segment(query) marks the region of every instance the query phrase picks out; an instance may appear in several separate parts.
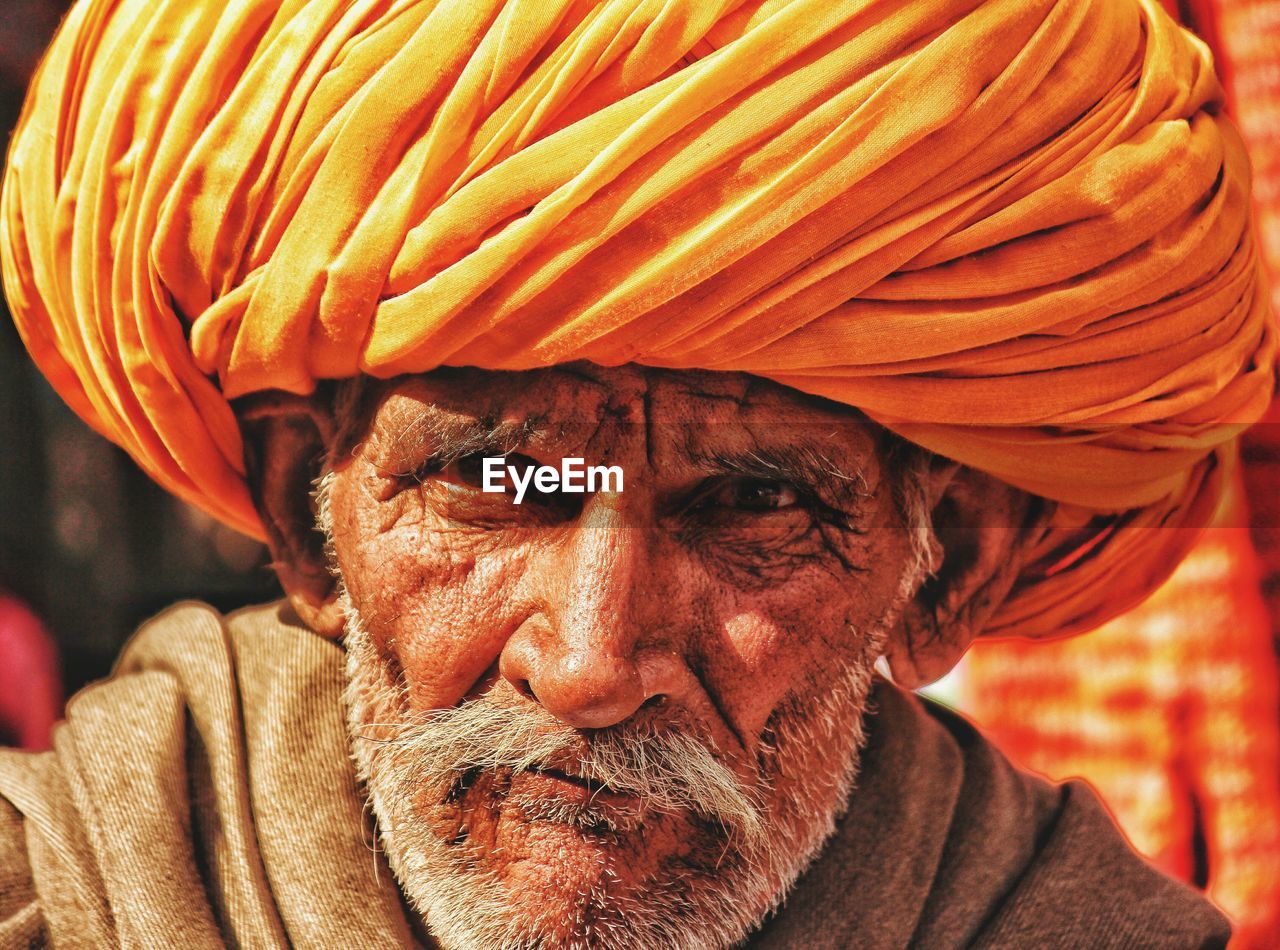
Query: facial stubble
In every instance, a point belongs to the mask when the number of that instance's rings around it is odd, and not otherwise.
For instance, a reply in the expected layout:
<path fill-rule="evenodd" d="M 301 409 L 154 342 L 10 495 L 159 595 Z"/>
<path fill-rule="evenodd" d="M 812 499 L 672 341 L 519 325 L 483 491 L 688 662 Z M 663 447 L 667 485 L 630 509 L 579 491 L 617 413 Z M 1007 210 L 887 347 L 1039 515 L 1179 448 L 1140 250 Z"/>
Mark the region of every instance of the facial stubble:
<path fill-rule="evenodd" d="M 864 738 L 864 714 L 877 660 L 904 598 L 900 595 L 869 632 L 845 631 L 855 649 L 822 683 L 808 684 L 774 710 L 749 769 L 754 780 L 745 782 L 695 730 L 620 727 L 587 737 L 549 717 L 504 709 L 484 698 L 426 714 L 411 709 L 397 666 L 379 650 L 356 606 L 343 588 L 340 594 L 346 615 L 347 702 L 353 754 L 387 858 L 404 892 L 442 946 L 498 950 L 732 947 L 742 941 L 780 903 L 831 834 L 853 788 Z M 599 866 L 584 869 L 582 885 L 555 896 L 543 890 L 527 895 L 505 878 L 486 843 L 468 835 L 461 800 L 480 795 L 486 808 L 513 807 L 525 822 L 550 824 L 591 841 Z M 512 775 L 572 759 L 574 772 L 595 779 L 639 808 L 613 806 L 607 801 L 580 804 L 511 794 Z M 614 869 L 644 839 L 646 822 L 678 821 L 690 848 L 638 882 Z M 321 486 L 320 523 L 327 529 L 327 504 Z M 915 586 L 904 577 L 903 594 Z"/>

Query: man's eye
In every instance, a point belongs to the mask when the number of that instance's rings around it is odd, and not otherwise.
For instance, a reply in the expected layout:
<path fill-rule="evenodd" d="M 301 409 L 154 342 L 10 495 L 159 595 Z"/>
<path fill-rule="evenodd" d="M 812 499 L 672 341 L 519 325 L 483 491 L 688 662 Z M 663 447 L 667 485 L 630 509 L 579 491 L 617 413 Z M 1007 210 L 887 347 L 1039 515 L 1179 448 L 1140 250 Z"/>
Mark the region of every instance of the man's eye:
<path fill-rule="evenodd" d="M 478 489 L 483 488 L 483 455 L 473 454 L 460 457 L 445 465 L 436 476 L 442 480 L 464 485 Z"/>
<path fill-rule="evenodd" d="M 715 507 L 753 512 L 767 512 L 794 507 L 800 503 L 801 497 L 795 486 L 786 481 L 751 477 L 739 477 L 726 480 L 707 497 L 706 502 Z"/>
<path fill-rule="evenodd" d="M 484 486 L 485 454 L 476 453 L 461 456 L 439 468 L 423 473 L 423 477 L 428 477 L 481 490 Z M 538 464 L 533 458 L 517 453 L 512 453 L 502 457 L 503 476 L 499 481 L 506 493 L 515 491 L 507 470 L 514 469 L 519 471 L 519 477 L 523 479 L 528 477 L 528 470 L 537 468 Z M 530 482 L 527 494 L 531 497 L 536 497 L 541 495 Z"/>
<path fill-rule="evenodd" d="M 575 516 L 582 508 L 583 494 L 563 492 L 557 489 L 543 490 L 536 483 L 535 474 L 542 466 L 535 458 L 519 453 L 508 453 L 499 457 L 489 453 L 475 453 L 461 456 L 443 465 L 429 466 L 419 471 L 415 476 L 420 483 L 429 480 L 452 486 L 456 500 L 466 499 L 469 512 L 479 505 L 491 510 L 507 510 L 511 515 L 524 514 L 533 517 L 561 520 Z M 492 463 L 496 457 L 501 462 L 499 478 L 486 480 L 486 461 Z M 517 482 L 524 488 L 517 492 Z M 520 504 L 513 504 L 518 496 Z"/>
<path fill-rule="evenodd" d="M 442 464 L 435 461 L 424 464 L 411 474 L 412 479 L 421 482 L 432 480 L 467 486 L 478 489 L 482 488 L 482 457 L 478 455 L 467 455 Z"/>

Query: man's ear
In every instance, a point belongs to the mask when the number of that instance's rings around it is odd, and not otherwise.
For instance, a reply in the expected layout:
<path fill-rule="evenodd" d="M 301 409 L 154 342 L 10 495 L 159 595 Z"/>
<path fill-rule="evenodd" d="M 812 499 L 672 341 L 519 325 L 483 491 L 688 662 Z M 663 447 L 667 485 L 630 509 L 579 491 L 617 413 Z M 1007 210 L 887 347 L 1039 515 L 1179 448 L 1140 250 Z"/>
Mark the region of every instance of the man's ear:
<path fill-rule="evenodd" d="M 911 689 L 933 682 L 951 670 L 1007 596 L 1035 543 L 1040 539 L 1052 515 L 1053 504 L 977 470 L 939 459 L 928 472 L 924 503 L 932 507 L 932 539 L 934 572 L 923 582 L 905 608 L 898 628 L 891 634 L 886 654 L 895 682 Z"/>
<path fill-rule="evenodd" d="M 343 617 L 337 602 L 336 584 L 327 567 L 323 536 L 316 527 L 312 485 L 320 473 L 334 434 L 333 414 L 319 398 L 272 392 L 249 396 L 235 407 L 244 443 L 247 474 L 253 498 L 266 531 L 274 569 L 296 613 L 312 630 L 334 639 L 343 632 Z"/>

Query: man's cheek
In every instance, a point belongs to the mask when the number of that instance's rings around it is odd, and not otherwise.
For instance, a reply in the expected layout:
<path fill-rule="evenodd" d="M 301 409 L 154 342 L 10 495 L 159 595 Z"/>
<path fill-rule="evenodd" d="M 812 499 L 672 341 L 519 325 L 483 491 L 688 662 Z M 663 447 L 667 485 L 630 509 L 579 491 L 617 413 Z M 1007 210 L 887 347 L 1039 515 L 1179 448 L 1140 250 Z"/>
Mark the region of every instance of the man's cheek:
<path fill-rule="evenodd" d="M 461 550 L 439 539 L 425 538 L 423 546 L 386 561 L 387 582 L 370 590 L 368 595 L 377 602 L 377 614 L 393 619 L 369 631 L 376 642 L 396 659 L 404 673 L 411 706 L 420 710 L 454 705 L 481 680 L 496 661 L 504 643 L 522 619 L 514 588 L 524 569 L 525 558 L 519 550 L 477 554 Z"/>
<path fill-rule="evenodd" d="M 858 654 L 859 619 L 848 597 L 840 591 L 820 590 L 808 585 L 798 585 L 796 590 L 776 589 L 766 597 L 722 599 L 716 618 L 709 626 L 711 640 L 703 648 L 709 688 L 717 692 L 744 737 L 760 736 L 770 716 L 788 697 L 813 691 L 846 660 Z"/>
<path fill-rule="evenodd" d="M 473 547 L 435 531 L 420 505 L 409 503 L 410 491 L 403 491 L 388 501 L 375 504 L 357 495 L 354 504 L 340 494 L 335 509 L 335 546 L 345 585 L 370 628 L 393 622 L 397 614 L 402 613 L 405 596 L 429 584 L 446 590 L 469 572 L 475 555 Z"/>
<path fill-rule="evenodd" d="M 787 631 L 776 626 L 768 617 L 755 612 L 746 612 L 721 618 L 715 636 L 717 642 L 710 644 L 706 654 L 706 685 L 730 719 L 740 736 L 749 743 L 760 735 L 769 716 L 786 695 L 795 676 L 795 659 L 785 642 Z"/>

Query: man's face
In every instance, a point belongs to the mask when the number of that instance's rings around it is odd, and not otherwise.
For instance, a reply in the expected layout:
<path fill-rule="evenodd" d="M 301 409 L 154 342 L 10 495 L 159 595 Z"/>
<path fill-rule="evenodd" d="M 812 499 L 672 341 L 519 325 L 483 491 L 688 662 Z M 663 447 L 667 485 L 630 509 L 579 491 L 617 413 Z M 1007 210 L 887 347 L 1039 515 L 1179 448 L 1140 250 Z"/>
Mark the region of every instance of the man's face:
<path fill-rule="evenodd" d="M 736 943 L 776 904 L 830 832 L 853 780 L 872 665 L 911 583 L 914 556 L 884 463 L 884 435 L 857 416 L 746 375 L 584 367 L 515 373 L 450 370 L 395 383 L 382 396 L 365 437 L 323 483 L 321 515 L 345 590 L 354 749 L 392 866 L 434 935 L 447 944 L 474 946 L 676 946 Z M 577 494 L 529 489 L 523 499 L 483 490 L 483 457 L 503 456 L 517 467 L 581 458 L 585 465 L 621 466 L 624 490 Z"/>

